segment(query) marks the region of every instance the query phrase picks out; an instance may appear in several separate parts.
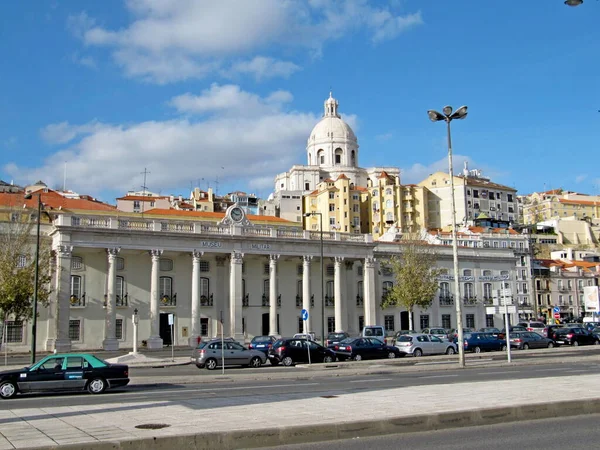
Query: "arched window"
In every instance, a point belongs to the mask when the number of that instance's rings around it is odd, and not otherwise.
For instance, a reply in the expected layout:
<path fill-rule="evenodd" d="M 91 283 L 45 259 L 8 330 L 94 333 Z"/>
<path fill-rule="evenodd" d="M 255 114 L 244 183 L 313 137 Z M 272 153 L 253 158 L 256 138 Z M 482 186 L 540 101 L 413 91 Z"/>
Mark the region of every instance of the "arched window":
<path fill-rule="evenodd" d="M 392 190 L 391 188 L 387 188 L 385 192 L 387 196 L 388 195 L 392 195 Z"/>
<path fill-rule="evenodd" d="M 379 211 L 379 203 L 377 202 L 373 202 L 373 211 L 375 211 L 375 212 Z"/>
<path fill-rule="evenodd" d="M 335 159 L 335 165 L 339 165 L 342 163 L 342 159 L 343 151 L 341 148 L 336 148 L 335 151 L 334 155 Z"/>
<path fill-rule="evenodd" d="M 325 164 L 325 155 L 323 149 L 319 149 L 317 152 L 317 164 Z"/>
<path fill-rule="evenodd" d="M 393 222 L 394 218 L 394 217 L 393 213 L 389 212 L 386 215 L 386 221 L 389 222 Z"/>
<path fill-rule="evenodd" d="M 372 192 L 372 196 L 374 197 L 378 196 L 378 190 L 376 189 L 375 188 Z"/>
<path fill-rule="evenodd" d="M 387 199 L 389 200 L 386 200 L 386 208 L 392 208 L 393 206 L 393 201 L 391 199 Z"/>
<path fill-rule="evenodd" d="M 355 150 L 352 150 L 351 153 L 351 164 L 353 167 L 356 163 L 356 159 Z"/>
<path fill-rule="evenodd" d="M 483 270 L 482 275 L 488 277 L 488 276 L 492 276 L 492 274 L 491 270 Z"/>
<path fill-rule="evenodd" d="M 391 291 L 393 287 L 393 282 L 389 281 L 385 281 L 382 285 L 382 297 L 384 297 L 385 298 Z"/>

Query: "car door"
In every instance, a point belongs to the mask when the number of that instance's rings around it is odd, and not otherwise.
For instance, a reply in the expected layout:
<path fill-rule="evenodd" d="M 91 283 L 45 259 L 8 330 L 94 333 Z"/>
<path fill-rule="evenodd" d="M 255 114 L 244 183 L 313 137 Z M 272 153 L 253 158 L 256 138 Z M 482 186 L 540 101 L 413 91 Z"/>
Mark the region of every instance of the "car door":
<path fill-rule="evenodd" d="M 433 354 L 441 354 L 445 353 L 447 345 L 441 338 L 431 335 L 433 336 L 429 336 L 430 342 L 430 353 Z"/>
<path fill-rule="evenodd" d="M 308 355 L 306 350 L 307 346 L 310 351 L 311 362 L 323 362 L 324 357 L 326 353 L 326 351 L 324 347 L 312 341 L 304 341 L 302 361 L 304 362 L 308 362 Z"/>
<path fill-rule="evenodd" d="M 244 352 L 244 348 L 240 344 L 236 342 L 227 342 L 226 345 L 225 359 L 225 363 L 231 365 L 239 365 L 246 364 Z"/>
<path fill-rule="evenodd" d="M 431 354 L 431 347 L 429 337 L 426 335 L 418 335 L 417 338 L 418 345 L 421 349 L 424 355 L 429 354 Z"/>
<path fill-rule="evenodd" d="M 310 349 L 311 355 L 311 361 L 318 356 L 314 351 L 309 345 L 309 341 L 305 339 L 292 339 L 290 343 L 288 350 L 289 350 L 289 355 L 295 363 L 298 362 L 308 362 L 308 352 Z"/>
<path fill-rule="evenodd" d="M 370 350 L 371 358 L 382 358 L 387 357 L 388 350 L 387 349 L 387 344 L 383 343 L 376 339 L 366 339 L 368 343 Z"/>
<path fill-rule="evenodd" d="M 64 377 L 65 373 L 64 366 L 64 357 L 49 356 L 32 370 L 26 373 L 22 382 L 19 382 L 19 387 L 26 391 L 55 390 L 59 390 L 64 388 L 65 382 Z"/>
<path fill-rule="evenodd" d="M 64 377 L 64 389 L 72 389 L 75 390 L 85 388 L 86 378 L 84 375 L 84 365 L 88 373 L 91 369 L 82 356 L 67 356 Z"/>

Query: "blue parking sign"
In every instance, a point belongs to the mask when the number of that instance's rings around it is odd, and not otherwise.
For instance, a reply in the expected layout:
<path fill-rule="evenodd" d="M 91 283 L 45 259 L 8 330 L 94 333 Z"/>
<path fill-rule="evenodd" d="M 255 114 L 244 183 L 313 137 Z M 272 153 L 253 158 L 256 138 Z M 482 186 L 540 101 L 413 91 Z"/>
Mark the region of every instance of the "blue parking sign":
<path fill-rule="evenodd" d="M 302 320 L 306 321 L 308 318 L 309 314 L 307 310 L 306 309 L 302 309 L 301 312 L 301 316 Z"/>

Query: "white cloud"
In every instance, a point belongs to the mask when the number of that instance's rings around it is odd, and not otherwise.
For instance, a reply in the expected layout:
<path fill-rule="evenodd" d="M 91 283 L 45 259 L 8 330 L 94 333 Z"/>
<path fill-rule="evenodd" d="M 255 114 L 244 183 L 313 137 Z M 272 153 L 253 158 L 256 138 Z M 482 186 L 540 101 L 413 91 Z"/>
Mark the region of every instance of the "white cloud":
<path fill-rule="evenodd" d="M 582 182 L 587 178 L 587 174 L 581 174 L 577 176 L 576 175 L 575 182 L 578 183 L 578 184 Z"/>
<path fill-rule="evenodd" d="M 319 118 L 312 114 L 284 110 L 292 95 L 282 90 L 263 97 L 241 90 L 236 86 L 214 86 L 197 96 L 187 94 L 173 99 L 171 103 L 186 113 L 199 111 L 207 114 L 201 121 L 194 117 L 160 121 L 150 121 L 125 125 L 94 122 L 78 125 L 63 122 L 46 126 L 41 132 L 43 138 L 50 143 L 62 144 L 60 150 L 49 157 L 37 168 L 20 167 L 11 162 L 3 167 L 6 173 L 23 183 L 42 178 L 50 185 L 62 182 L 64 162 L 68 162 L 69 188 L 94 195 L 110 189 L 110 195 L 123 193 L 132 187 L 132 182 L 146 166 L 151 173 L 147 183 L 151 190 L 167 192 L 189 186 L 190 180 L 206 179 L 211 181 L 218 172 L 220 182 L 256 188 L 272 186 L 275 174 L 288 170 L 291 165 L 305 162 L 305 143 L 310 131 Z M 248 115 L 243 110 L 244 102 L 253 102 L 254 114 Z"/>
<path fill-rule="evenodd" d="M 426 166 L 418 163 L 408 168 L 401 168 L 401 182 L 404 184 L 412 184 L 417 183 L 423 180 L 431 174 L 439 171 L 448 173 L 448 158 L 443 158 L 437 161 L 436 161 L 431 164 Z M 469 157 L 461 155 L 455 154 L 453 156 L 453 172 L 456 174 L 462 173 L 464 162 L 467 161 L 471 165 L 472 161 Z"/>
<path fill-rule="evenodd" d="M 74 52 L 71 56 L 71 59 L 73 63 L 92 69 L 97 69 L 97 65 L 95 59 L 90 56 L 81 56 L 78 52 Z"/>
<path fill-rule="evenodd" d="M 112 49 L 114 60 L 124 69 L 125 75 L 159 83 L 165 83 L 203 77 L 212 72 L 229 75 L 250 74 L 260 80 L 277 76 L 288 77 L 300 69 L 296 63 L 264 55 L 266 51 L 275 52 L 305 49 L 318 56 L 327 42 L 361 30 L 366 31 L 376 43 L 397 37 L 400 33 L 423 22 L 420 13 L 402 15 L 394 12 L 396 8 L 373 0 L 344 0 L 336 2 L 317 0 L 218 0 L 180 0 L 176 1 L 128 0 L 127 5 L 133 18 L 132 22 L 122 29 L 114 30 L 101 27 L 84 12 L 68 18 L 68 28 L 88 46 L 104 46 Z"/>

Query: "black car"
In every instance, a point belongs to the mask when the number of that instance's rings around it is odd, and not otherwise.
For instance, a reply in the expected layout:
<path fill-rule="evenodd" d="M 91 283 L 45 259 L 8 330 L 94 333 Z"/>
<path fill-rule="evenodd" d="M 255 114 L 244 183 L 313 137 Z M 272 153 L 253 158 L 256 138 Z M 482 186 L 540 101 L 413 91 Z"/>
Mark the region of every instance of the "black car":
<path fill-rule="evenodd" d="M 563 328 L 563 325 L 559 325 L 555 324 L 556 325 L 549 325 L 545 327 L 542 331 L 542 336 L 546 337 L 553 340 L 554 341 L 556 340 L 555 333 L 556 335 L 556 330 L 560 328 Z"/>
<path fill-rule="evenodd" d="M 343 360 L 351 359 L 357 361 L 365 359 L 377 359 L 402 357 L 406 355 L 396 347 L 387 345 L 374 338 L 367 338 L 357 337 L 355 338 L 348 338 L 343 340 L 338 344 L 328 347 L 334 350 L 338 359 Z"/>
<path fill-rule="evenodd" d="M 297 363 L 309 363 L 309 351 L 310 353 L 310 362 L 313 363 L 329 363 L 336 360 L 336 355 L 334 351 L 320 345 L 315 342 L 304 339 L 294 338 L 283 338 L 276 341 L 268 353 L 268 357 L 272 365 L 277 365 L 281 363 L 285 366 L 290 366 Z"/>
<path fill-rule="evenodd" d="M 254 336 L 248 346 L 248 348 L 252 350 L 252 349 L 261 351 L 267 355 L 268 355 L 268 350 L 272 347 L 273 343 L 278 339 L 273 336 L 268 336 Z"/>
<path fill-rule="evenodd" d="M 343 340 L 350 337 L 349 333 L 343 332 L 333 332 L 335 333 L 330 333 L 328 334 L 325 342 L 325 346 L 329 348 L 333 345 L 337 344 Z"/>
<path fill-rule="evenodd" d="M 92 394 L 99 394 L 110 388 L 126 386 L 129 382 L 128 371 L 128 366 L 124 364 L 112 364 L 102 360 L 90 354 L 54 354 L 46 357 L 34 365 L 18 370 L 0 372 L 0 398 L 7 399 L 13 397 L 18 393 L 25 393 L 39 391 L 86 390 Z"/>
<path fill-rule="evenodd" d="M 600 344 L 600 340 L 593 334 L 582 327 L 564 327 L 556 330 L 554 337 L 556 343 L 560 345 L 571 345 L 575 346 L 584 345 L 596 345 Z"/>

